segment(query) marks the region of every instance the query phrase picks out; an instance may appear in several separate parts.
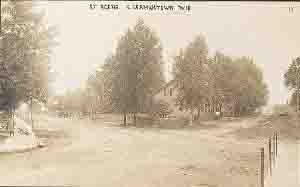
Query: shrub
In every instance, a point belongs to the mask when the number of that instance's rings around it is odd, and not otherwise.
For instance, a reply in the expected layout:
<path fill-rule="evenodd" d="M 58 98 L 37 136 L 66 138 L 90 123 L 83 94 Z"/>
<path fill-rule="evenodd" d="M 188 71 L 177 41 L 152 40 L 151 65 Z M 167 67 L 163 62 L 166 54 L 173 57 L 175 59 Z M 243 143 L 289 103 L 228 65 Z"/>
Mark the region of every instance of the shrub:
<path fill-rule="evenodd" d="M 159 100 L 157 101 L 153 104 L 151 109 L 150 112 L 151 116 L 154 118 L 165 118 L 169 116 L 173 111 L 170 106 L 170 104 L 162 100 Z"/>
<path fill-rule="evenodd" d="M 288 106 L 289 105 L 281 104 L 282 105 L 276 104 L 278 105 L 274 105 L 273 108 L 273 114 L 278 115 L 282 113 L 292 113 L 292 107 Z"/>

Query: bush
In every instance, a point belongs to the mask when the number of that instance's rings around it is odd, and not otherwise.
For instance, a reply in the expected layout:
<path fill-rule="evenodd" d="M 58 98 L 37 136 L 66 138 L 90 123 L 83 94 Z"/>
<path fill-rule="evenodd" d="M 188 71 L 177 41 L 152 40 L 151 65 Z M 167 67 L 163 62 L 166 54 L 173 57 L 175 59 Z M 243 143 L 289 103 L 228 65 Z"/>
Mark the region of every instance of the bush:
<path fill-rule="evenodd" d="M 278 115 L 285 113 L 289 114 L 290 113 L 294 113 L 291 111 L 293 111 L 292 107 L 291 107 L 287 105 L 281 104 L 282 105 L 276 104 L 278 105 L 274 105 L 273 108 L 273 114 Z"/>
<path fill-rule="evenodd" d="M 169 116 L 173 111 L 170 106 L 170 104 L 162 100 L 159 100 L 157 101 L 153 104 L 151 109 L 150 112 L 152 117 L 155 118 L 165 118 Z"/>

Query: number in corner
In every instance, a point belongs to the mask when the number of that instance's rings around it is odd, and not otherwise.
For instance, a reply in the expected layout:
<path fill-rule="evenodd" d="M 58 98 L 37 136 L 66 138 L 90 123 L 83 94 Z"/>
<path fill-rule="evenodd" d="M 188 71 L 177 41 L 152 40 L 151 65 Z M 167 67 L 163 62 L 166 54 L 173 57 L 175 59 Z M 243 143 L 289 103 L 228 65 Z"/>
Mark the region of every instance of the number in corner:
<path fill-rule="evenodd" d="M 295 7 L 289 7 L 289 11 L 290 13 L 294 13 L 295 9 Z"/>

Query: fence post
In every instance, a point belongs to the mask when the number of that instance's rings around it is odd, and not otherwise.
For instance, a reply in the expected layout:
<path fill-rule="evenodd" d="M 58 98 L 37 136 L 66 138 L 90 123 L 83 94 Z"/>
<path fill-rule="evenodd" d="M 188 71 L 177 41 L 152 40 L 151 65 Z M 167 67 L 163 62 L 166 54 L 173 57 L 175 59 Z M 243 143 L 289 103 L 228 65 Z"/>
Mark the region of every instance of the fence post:
<path fill-rule="evenodd" d="M 261 164 L 260 177 L 261 187 L 264 187 L 264 148 L 261 148 Z"/>
<path fill-rule="evenodd" d="M 276 131 L 276 158 L 278 155 L 278 133 Z"/>
<path fill-rule="evenodd" d="M 272 175 L 272 143 L 271 145 L 272 138 L 269 138 L 269 142 L 268 146 L 269 150 L 269 155 L 268 153 L 269 157 L 269 161 L 270 175 Z"/>
<path fill-rule="evenodd" d="M 275 133 L 273 136 L 273 153 L 272 151 L 273 157 L 273 165 L 274 167 L 276 162 L 275 157 L 275 153 L 276 155 L 275 151 L 276 147 L 275 149 L 276 145 L 276 144 L 275 140 L 276 142 Z"/>

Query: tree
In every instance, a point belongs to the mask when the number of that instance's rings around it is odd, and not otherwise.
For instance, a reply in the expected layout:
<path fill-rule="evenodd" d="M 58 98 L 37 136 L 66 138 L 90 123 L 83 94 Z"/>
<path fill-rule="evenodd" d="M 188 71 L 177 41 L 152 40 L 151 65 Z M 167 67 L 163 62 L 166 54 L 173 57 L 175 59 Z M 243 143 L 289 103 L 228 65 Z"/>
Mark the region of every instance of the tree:
<path fill-rule="evenodd" d="M 160 117 L 160 118 L 164 118 L 171 114 L 173 111 L 173 110 L 167 102 L 163 100 L 159 100 L 157 101 L 153 104 L 153 105 L 151 109 L 151 112 L 150 112 L 153 118 Z"/>
<path fill-rule="evenodd" d="M 108 58 L 103 68 L 104 74 L 109 74 L 106 81 L 104 81 L 105 87 L 108 91 L 110 95 L 110 100 L 115 109 L 123 113 L 124 119 L 124 125 L 126 125 L 126 116 L 129 112 L 134 114 L 134 125 L 136 122 L 136 114 L 142 111 L 148 94 L 159 88 L 164 82 L 162 66 L 163 65 L 162 58 L 162 50 L 159 39 L 155 32 L 151 30 L 151 28 L 146 25 L 142 19 L 139 19 L 133 29 L 129 28 L 125 34 L 120 38 L 115 52 L 112 56 Z"/>
<path fill-rule="evenodd" d="M 217 53 L 214 63 L 212 63 L 210 69 L 212 69 L 216 85 L 216 91 L 215 92 L 218 97 L 220 102 L 230 104 L 235 115 L 239 115 L 243 113 L 251 112 L 257 108 L 266 104 L 268 97 L 268 90 L 266 85 L 263 79 L 263 74 L 260 68 L 254 63 L 252 59 L 246 57 L 242 57 L 234 59 L 228 56 L 226 56 L 220 53 Z"/>
<path fill-rule="evenodd" d="M 33 8 L 34 4 L 30 1 L 24 1 L 20 2 L 14 1 L 1 1 L 2 5 L 1 10 L 2 15 L 1 18 L 2 26 L 0 44 L 1 42 L 1 52 L 0 50 L 1 57 L 0 61 L 1 67 L 0 71 L 5 73 L 15 82 L 16 88 L 16 103 L 28 102 L 33 99 L 44 102 L 47 102 L 48 92 L 48 78 L 50 67 L 49 53 L 52 46 L 55 45 L 54 38 L 56 34 L 54 27 L 49 27 L 45 24 L 43 15 L 39 13 L 34 13 Z"/>
<path fill-rule="evenodd" d="M 244 57 L 240 58 L 238 58 L 236 62 L 237 63 L 236 67 L 240 69 L 238 76 L 241 77 L 239 83 L 238 89 L 236 89 L 238 97 L 237 104 L 238 108 L 238 112 L 241 113 L 250 112 L 261 106 L 265 105 L 267 102 L 268 96 L 268 92 L 267 85 L 264 83 L 263 78 L 263 74 L 261 70 L 251 59 Z"/>
<path fill-rule="evenodd" d="M 293 92 L 292 93 L 291 98 L 289 103 L 291 106 L 295 106 L 296 108 L 297 104 L 297 92 L 295 91 Z"/>
<path fill-rule="evenodd" d="M 176 100 L 177 105 L 186 110 L 192 111 L 190 112 L 193 113 L 194 109 L 199 108 L 200 104 L 204 102 L 208 98 L 206 97 L 209 91 L 209 83 L 210 79 L 208 71 L 208 48 L 204 36 L 199 35 L 189 44 L 185 50 L 181 50 L 179 55 L 175 57 L 175 64 L 173 72 L 177 81 L 178 94 Z"/>
<path fill-rule="evenodd" d="M 284 75 L 284 81 L 285 85 L 288 89 L 293 91 L 293 95 L 292 98 L 294 98 L 294 101 L 297 107 L 296 106 L 297 111 L 299 110 L 300 106 L 300 100 L 299 102 L 300 92 L 300 57 L 298 57 L 292 61 Z"/>
<path fill-rule="evenodd" d="M 178 105 L 183 109 L 191 111 L 192 115 L 196 108 L 198 111 L 198 119 L 199 117 L 201 105 L 206 104 L 211 106 L 221 108 L 225 105 L 230 106 L 235 115 L 239 115 L 250 112 L 266 104 L 268 97 L 268 90 L 263 78 L 263 74 L 260 68 L 255 64 L 253 60 L 247 57 L 232 58 L 217 51 L 213 59 L 207 56 L 208 48 L 203 36 L 198 36 L 194 41 L 190 43 L 186 49 L 180 51 L 179 55 L 175 57 L 175 61 L 174 74 L 177 81 L 178 93 L 176 100 Z"/>

